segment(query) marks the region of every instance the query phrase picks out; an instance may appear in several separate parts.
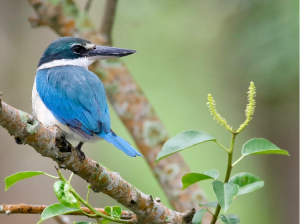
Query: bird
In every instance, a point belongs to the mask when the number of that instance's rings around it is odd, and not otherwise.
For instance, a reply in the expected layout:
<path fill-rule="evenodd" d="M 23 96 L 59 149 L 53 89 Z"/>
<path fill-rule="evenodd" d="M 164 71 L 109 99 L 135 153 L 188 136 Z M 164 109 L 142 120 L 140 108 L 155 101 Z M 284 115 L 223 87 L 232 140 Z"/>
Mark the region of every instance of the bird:
<path fill-rule="evenodd" d="M 101 81 L 96 74 L 88 70 L 88 66 L 96 60 L 123 57 L 134 53 L 137 51 L 126 49 L 96 45 L 89 41 L 78 37 L 62 37 L 55 40 L 47 47 L 39 61 L 32 91 L 32 106 L 33 114 L 45 127 L 58 126 L 62 131 L 64 140 L 74 140 L 79 142 L 75 149 L 77 149 L 79 157 L 84 161 L 85 155 L 81 148 L 85 142 L 94 142 L 103 139 L 112 144 L 130 157 L 143 156 L 125 140 L 112 131 L 109 110 L 107 103 L 105 89 Z"/>

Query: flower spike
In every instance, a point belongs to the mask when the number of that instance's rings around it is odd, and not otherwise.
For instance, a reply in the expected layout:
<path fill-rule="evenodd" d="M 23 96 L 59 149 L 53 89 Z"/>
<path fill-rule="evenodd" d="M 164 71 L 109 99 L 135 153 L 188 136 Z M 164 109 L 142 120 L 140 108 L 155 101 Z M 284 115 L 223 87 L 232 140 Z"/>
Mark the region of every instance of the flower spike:
<path fill-rule="evenodd" d="M 211 95 L 212 94 L 208 94 L 208 100 L 207 104 L 210 112 L 214 117 L 214 119 L 222 125 L 224 125 L 225 128 L 231 132 L 234 132 L 233 128 L 227 123 L 226 119 L 221 116 L 217 111 L 216 109 L 216 105 L 214 100 Z"/>
<path fill-rule="evenodd" d="M 242 123 L 236 132 L 236 133 L 240 133 L 249 123 L 253 116 L 255 109 L 255 103 L 256 105 L 255 99 L 256 93 L 256 89 L 253 82 L 250 82 L 249 91 L 247 92 L 248 94 L 248 103 L 246 107 L 245 113 L 246 117 L 246 119 L 243 124 Z"/>

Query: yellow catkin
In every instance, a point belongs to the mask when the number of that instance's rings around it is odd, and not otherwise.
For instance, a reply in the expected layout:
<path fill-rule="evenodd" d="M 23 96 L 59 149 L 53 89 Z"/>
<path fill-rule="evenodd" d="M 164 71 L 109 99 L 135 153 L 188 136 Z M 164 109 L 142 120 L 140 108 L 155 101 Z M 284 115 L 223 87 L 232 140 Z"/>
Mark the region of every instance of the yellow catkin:
<path fill-rule="evenodd" d="M 234 132 L 233 128 L 229 125 L 228 124 L 225 118 L 224 118 L 218 113 L 216 109 L 216 105 L 214 100 L 211 95 L 212 94 L 208 94 L 208 100 L 207 104 L 210 112 L 214 117 L 214 119 L 222 125 L 224 125 L 225 128 L 231 132 Z"/>
<path fill-rule="evenodd" d="M 253 82 L 250 82 L 249 91 L 247 92 L 248 94 L 248 103 L 246 107 L 245 113 L 246 117 L 246 119 L 243 124 L 242 123 L 236 132 L 237 133 L 239 133 L 248 125 L 252 118 L 254 114 L 255 108 L 255 103 L 256 105 L 255 99 L 256 93 L 256 89 Z"/>

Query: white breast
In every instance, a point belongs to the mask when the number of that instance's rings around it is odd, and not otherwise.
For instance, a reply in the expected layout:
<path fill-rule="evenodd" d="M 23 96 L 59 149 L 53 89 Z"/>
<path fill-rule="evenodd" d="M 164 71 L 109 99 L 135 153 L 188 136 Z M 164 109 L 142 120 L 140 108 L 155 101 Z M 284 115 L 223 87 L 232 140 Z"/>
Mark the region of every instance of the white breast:
<path fill-rule="evenodd" d="M 47 127 L 50 127 L 56 125 L 64 132 L 66 139 L 70 140 L 74 140 L 84 142 L 89 142 L 96 141 L 102 139 L 97 136 L 95 136 L 95 140 L 91 140 L 83 137 L 72 131 L 68 126 L 63 124 L 56 119 L 51 112 L 45 105 L 40 98 L 40 97 L 36 89 L 36 79 L 34 82 L 32 93 L 32 104 L 33 114 L 41 123 Z"/>

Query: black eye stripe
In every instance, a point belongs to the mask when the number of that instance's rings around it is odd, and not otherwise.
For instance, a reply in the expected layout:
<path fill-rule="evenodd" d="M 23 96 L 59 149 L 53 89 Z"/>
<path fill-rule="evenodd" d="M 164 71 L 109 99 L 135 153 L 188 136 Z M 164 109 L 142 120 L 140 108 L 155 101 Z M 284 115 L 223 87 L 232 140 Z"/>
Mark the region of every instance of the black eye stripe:
<path fill-rule="evenodd" d="M 73 52 L 78 53 L 76 54 L 80 54 L 83 53 L 87 51 L 85 48 L 80 45 L 76 45 L 72 47 Z"/>

